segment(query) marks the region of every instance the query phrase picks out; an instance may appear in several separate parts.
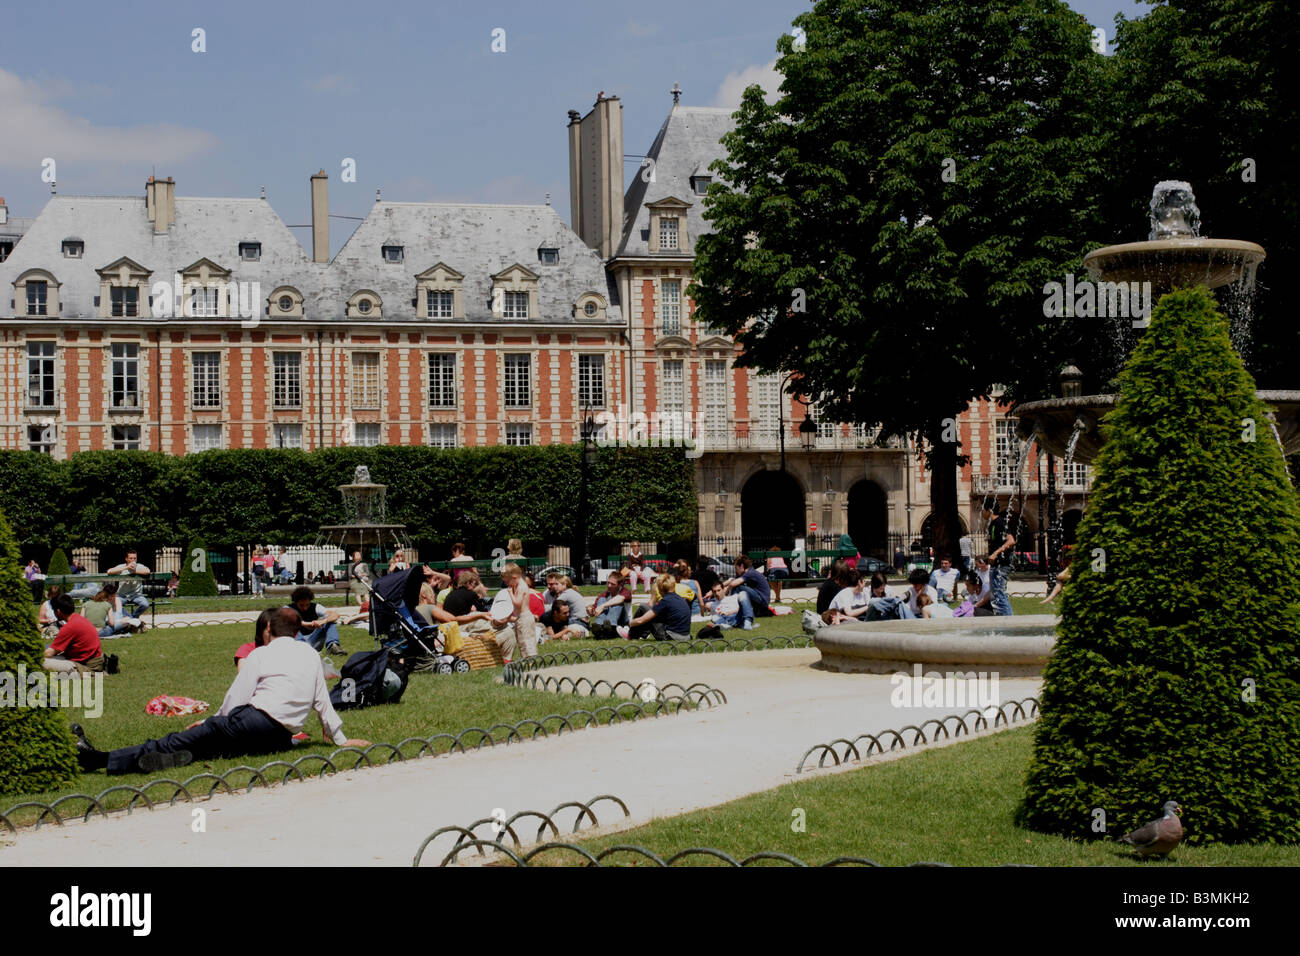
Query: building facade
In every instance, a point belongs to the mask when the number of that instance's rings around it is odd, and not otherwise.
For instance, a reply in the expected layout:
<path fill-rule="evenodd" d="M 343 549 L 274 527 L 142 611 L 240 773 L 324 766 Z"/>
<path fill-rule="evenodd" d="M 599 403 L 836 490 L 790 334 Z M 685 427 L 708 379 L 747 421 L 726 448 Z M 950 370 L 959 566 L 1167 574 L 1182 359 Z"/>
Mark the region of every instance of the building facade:
<path fill-rule="evenodd" d="M 584 417 L 597 421 L 597 441 L 644 440 L 686 444 L 696 461 L 701 548 L 788 547 L 799 537 L 824 545 L 848 533 L 863 552 L 882 556 L 926 538 L 930 490 L 917 448 L 900 439 L 880 440 L 873 428 L 824 421 L 778 378 L 741 368 L 733 339 L 696 321 L 689 290 L 696 240 L 708 227 L 702 203 L 732 120 L 728 110 L 674 105 L 627 185 L 620 100 L 602 95 L 585 116 L 569 111 L 571 226 L 550 206 L 376 202 L 337 255 L 330 259 L 328 179 L 322 171 L 310 177 L 312 250 L 305 250 L 266 200 L 178 197 L 174 181 L 150 178 L 141 197 L 53 197 L 36 218 L 17 219 L 0 203 L 0 312 L 0 447 L 64 456 L 89 449 L 141 449 L 184 455 L 210 449 L 399 444 L 445 447 L 578 441 Z M 990 492 L 1007 500 L 1019 487 L 1030 532 L 1038 531 L 1036 501 L 1045 501 L 1030 459 L 1014 475 L 1022 451 L 1004 407 L 988 401 L 974 403 L 957 423 L 965 455 L 959 486 L 963 522 L 980 531 L 979 502 Z M 1061 476 L 1062 513 L 1080 508 L 1088 477 L 1081 466 Z"/>

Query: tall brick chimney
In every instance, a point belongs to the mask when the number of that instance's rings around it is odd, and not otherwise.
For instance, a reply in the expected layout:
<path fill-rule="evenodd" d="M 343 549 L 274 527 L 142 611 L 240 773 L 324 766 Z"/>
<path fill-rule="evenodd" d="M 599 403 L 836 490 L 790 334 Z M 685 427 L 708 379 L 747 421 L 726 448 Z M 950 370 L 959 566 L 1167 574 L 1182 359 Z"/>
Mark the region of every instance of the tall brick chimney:
<path fill-rule="evenodd" d="M 623 231 L 623 147 L 622 104 L 617 96 L 605 96 L 602 92 L 586 117 L 580 117 L 576 111 L 569 111 L 569 137 L 571 226 L 588 246 L 607 259 L 615 253 Z"/>
<path fill-rule="evenodd" d="M 313 262 L 324 263 L 329 261 L 330 247 L 328 215 L 328 177 L 322 168 L 318 173 L 311 176 L 312 255 Z"/>

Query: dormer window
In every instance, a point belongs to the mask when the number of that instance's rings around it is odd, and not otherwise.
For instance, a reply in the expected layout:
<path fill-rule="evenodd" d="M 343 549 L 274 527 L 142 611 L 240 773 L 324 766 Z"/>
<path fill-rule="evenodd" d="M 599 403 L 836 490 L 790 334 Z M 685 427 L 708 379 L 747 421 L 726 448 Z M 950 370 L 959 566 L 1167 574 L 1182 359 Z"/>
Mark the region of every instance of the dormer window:
<path fill-rule="evenodd" d="M 696 195 L 705 195 L 712 180 L 712 176 L 706 175 L 695 175 L 691 177 L 691 183 L 693 191 Z"/>
<path fill-rule="evenodd" d="M 373 306 L 371 300 L 364 298 L 358 301 L 357 306 L 358 312 L 364 315 L 370 314 Z"/>
<path fill-rule="evenodd" d="M 79 259 L 83 257 L 84 251 L 84 241 L 77 239 L 65 239 L 62 244 L 62 250 L 64 258 L 70 258 Z"/>
<path fill-rule="evenodd" d="M 382 256 L 384 261 L 390 263 L 401 263 L 404 259 L 404 247 L 400 245 L 384 245 L 382 248 Z"/>
<path fill-rule="evenodd" d="M 260 242 L 239 242 L 239 256 L 242 261 L 259 261 L 261 257 L 261 246 Z"/>
<path fill-rule="evenodd" d="M 664 251 L 675 250 L 679 249 L 679 239 L 678 218 L 669 216 L 661 216 L 659 220 L 659 249 Z"/>
<path fill-rule="evenodd" d="M 115 317 L 139 317 L 139 289 L 135 286 L 124 287 L 120 286 L 111 286 L 110 291 L 110 316 Z"/>
<path fill-rule="evenodd" d="M 528 318 L 528 304 L 529 296 L 528 292 L 518 292 L 504 291 L 503 318 Z"/>
<path fill-rule="evenodd" d="M 587 317 L 592 318 L 596 316 L 599 310 L 599 307 L 595 301 L 588 301 L 583 308 L 584 313 Z"/>
<path fill-rule="evenodd" d="M 544 247 L 539 247 L 539 260 L 542 264 L 553 265 L 558 264 L 559 260 L 559 249 L 554 247 Z"/>
<path fill-rule="evenodd" d="M 278 307 L 281 312 L 290 312 L 293 308 L 293 300 L 291 296 L 287 295 L 281 295 L 278 300 Z"/>
<path fill-rule="evenodd" d="M 352 294 L 347 303 L 347 317 L 352 318 L 379 319 L 383 318 L 383 311 L 382 300 L 377 293 L 369 289 L 364 289 Z"/>
<path fill-rule="evenodd" d="M 498 319 L 520 319 L 539 318 L 541 314 L 538 296 L 538 274 L 520 264 L 516 263 L 492 277 L 493 282 L 491 308 L 494 317 Z"/>
<path fill-rule="evenodd" d="M 267 300 L 267 314 L 272 317 L 286 317 L 303 318 L 303 302 L 301 294 L 295 288 L 288 286 L 282 286 L 273 290 Z"/>

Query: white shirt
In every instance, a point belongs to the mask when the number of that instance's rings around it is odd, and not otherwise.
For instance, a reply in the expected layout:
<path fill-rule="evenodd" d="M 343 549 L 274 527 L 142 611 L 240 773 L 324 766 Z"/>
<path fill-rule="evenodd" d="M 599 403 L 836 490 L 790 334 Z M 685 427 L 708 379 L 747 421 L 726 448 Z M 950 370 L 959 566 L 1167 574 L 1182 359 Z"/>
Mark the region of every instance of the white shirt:
<path fill-rule="evenodd" d="M 929 610 L 931 619 L 938 618 L 950 618 L 954 617 L 953 610 L 946 605 L 941 603 L 932 604 L 928 606 L 927 610 Z"/>
<path fill-rule="evenodd" d="M 905 598 L 909 607 L 917 617 L 921 617 L 921 609 L 917 603 L 919 595 L 915 588 L 909 585 L 906 590 Z M 937 591 L 932 587 L 926 584 L 923 593 L 928 593 L 936 605 L 939 601 Z"/>
<path fill-rule="evenodd" d="M 959 547 L 961 556 L 969 558 L 973 552 L 973 543 L 972 538 L 968 535 L 963 535 L 959 540 Z"/>
<path fill-rule="evenodd" d="M 343 746 L 348 738 L 342 731 L 342 722 L 331 704 L 318 652 L 307 643 L 288 637 L 279 637 L 249 653 L 216 715 L 227 717 L 235 708 L 248 704 L 262 711 L 294 734 L 301 732 L 311 711 L 316 711 L 326 732 L 338 746 Z"/>
<path fill-rule="evenodd" d="M 955 568 L 951 568 L 946 572 L 940 569 L 933 570 L 930 581 L 930 586 L 934 587 L 950 596 L 952 595 L 959 579 L 959 571 Z"/>
<path fill-rule="evenodd" d="M 870 588 L 865 588 L 859 593 L 850 587 L 839 591 L 829 604 L 830 608 L 845 612 L 869 604 L 871 599 Z"/>
<path fill-rule="evenodd" d="M 515 612 L 514 601 L 512 593 L 508 588 L 502 588 L 497 592 L 490 609 L 490 617 L 493 622 L 500 623 L 508 621 Z"/>
<path fill-rule="evenodd" d="M 981 595 L 988 592 L 990 585 L 991 568 L 983 571 L 976 570 L 981 582 Z"/>

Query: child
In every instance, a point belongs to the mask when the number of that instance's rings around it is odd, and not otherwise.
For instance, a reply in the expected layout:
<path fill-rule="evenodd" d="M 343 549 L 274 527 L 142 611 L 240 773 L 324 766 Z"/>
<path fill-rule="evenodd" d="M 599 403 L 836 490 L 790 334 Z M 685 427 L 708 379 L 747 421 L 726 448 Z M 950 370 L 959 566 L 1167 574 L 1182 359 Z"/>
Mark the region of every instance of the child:
<path fill-rule="evenodd" d="M 513 562 L 506 565 L 502 573 L 503 586 L 494 599 L 489 618 L 496 641 L 501 647 L 506 660 L 522 659 L 536 655 L 536 620 L 529 607 L 529 590 L 524 582 L 522 568 Z"/>

